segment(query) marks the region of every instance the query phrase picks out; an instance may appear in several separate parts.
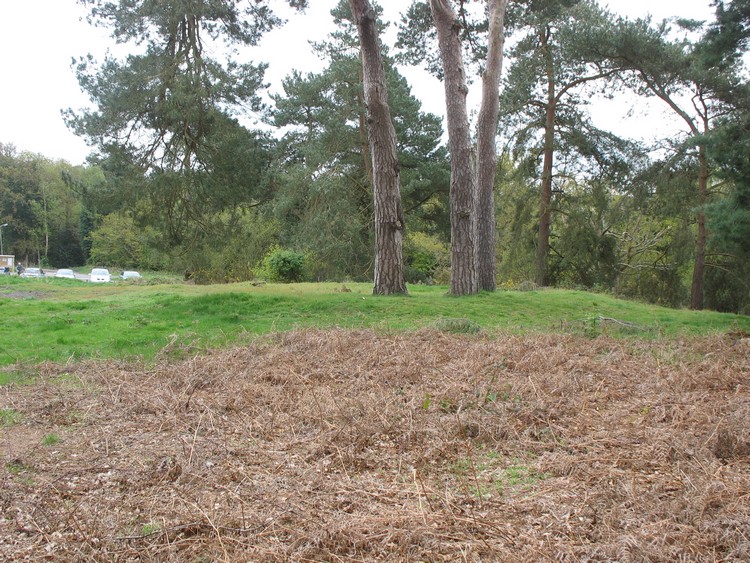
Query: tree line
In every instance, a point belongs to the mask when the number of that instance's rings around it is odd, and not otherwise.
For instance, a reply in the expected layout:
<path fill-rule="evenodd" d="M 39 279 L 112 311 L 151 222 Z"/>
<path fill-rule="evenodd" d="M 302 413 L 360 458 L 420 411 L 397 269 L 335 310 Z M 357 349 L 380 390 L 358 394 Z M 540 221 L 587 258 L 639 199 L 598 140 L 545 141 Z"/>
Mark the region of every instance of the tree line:
<path fill-rule="evenodd" d="M 507 1 L 415 0 L 407 7 L 394 37 L 378 6 L 368 0 L 342 0 L 331 12 L 336 30 L 312 48 L 325 65 L 321 72 L 292 72 L 269 104 L 263 100 L 265 62 L 247 62 L 242 48 L 255 45 L 266 32 L 284 24 L 267 1 L 113 2 L 78 0 L 89 7 L 89 23 L 110 28 L 114 40 L 134 46 L 128 58 L 81 56 L 74 65 L 80 84 L 92 101 L 91 109 L 65 111 L 68 125 L 94 148 L 86 166 L 77 167 L 16 151 L 10 144 L 0 146 L 0 216 L 6 248 L 25 261 L 63 267 L 87 263 L 180 271 L 200 282 L 225 282 L 277 275 L 280 258 L 296 265 L 294 280 L 374 280 L 374 293 L 404 293 L 408 283 L 445 283 L 456 296 L 507 287 L 563 286 L 593 288 L 662 304 L 743 312 L 750 310 L 750 220 L 748 87 L 743 59 L 747 49 L 750 0 L 714 1 L 713 21 L 628 19 L 616 16 L 590 0 Z M 598 128 L 590 113 L 591 99 L 625 96 L 660 103 L 681 126 L 682 133 L 647 145 Z M 445 136 L 441 117 L 424 112 L 399 69 L 407 64 L 423 66 L 443 81 L 446 105 Z M 482 97 L 476 120 L 470 115 L 466 95 L 473 81 L 481 81 Z M 262 125 L 247 126 L 246 112 L 263 116 Z M 305 0 L 289 0 L 290 8 L 304 11 Z"/>

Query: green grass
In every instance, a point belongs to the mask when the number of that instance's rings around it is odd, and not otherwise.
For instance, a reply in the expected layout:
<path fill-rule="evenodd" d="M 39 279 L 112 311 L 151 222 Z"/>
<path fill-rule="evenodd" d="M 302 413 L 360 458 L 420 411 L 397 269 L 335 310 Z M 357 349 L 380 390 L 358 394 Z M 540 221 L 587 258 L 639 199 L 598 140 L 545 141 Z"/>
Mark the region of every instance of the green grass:
<path fill-rule="evenodd" d="M 161 530 L 161 526 L 157 523 L 150 522 L 142 525 L 141 530 L 141 535 L 146 536 L 153 535 Z"/>
<path fill-rule="evenodd" d="M 56 434 L 52 433 L 47 435 L 42 439 L 42 444 L 46 446 L 50 446 L 58 444 L 61 440 L 61 438 Z"/>
<path fill-rule="evenodd" d="M 4 409 L 0 409 L 0 428 L 12 426 L 19 422 L 21 417 L 19 413 L 13 409 Z"/>
<path fill-rule="evenodd" d="M 497 452 L 493 451 L 481 452 L 477 459 L 471 458 L 462 458 L 455 462 L 450 468 L 458 481 L 458 486 L 478 498 L 484 498 L 509 492 L 529 490 L 541 481 L 547 479 L 548 475 L 538 472 L 533 466 L 532 458 L 526 462 L 517 458 L 510 460 L 506 459 Z"/>
<path fill-rule="evenodd" d="M 26 486 L 33 486 L 34 484 L 33 468 L 18 459 L 6 462 L 5 469 L 18 481 Z"/>
<path fill-rule="evenodd" d="M 411 330 L 428 327 L 446 331 L 474 334 L 478 332 L 572 332 L 592 336 L 603 333 L 629 337 L 672 337 L 740 329 L 750 332 L 750 317 L 726 314 L 669 309 L 582 291 L 550 290 L 521 292 L 500 291 L 459 298 L 448 296 L 445 287 L 410 286 L 410 296 L 372 297 L 370 284 L 347 284 L 348 292 L 341 291 L 341 284 L 333 283 L 254 286 L 248 283 L 202 286 L 177 283 L 153 284 L 116 283 L 96 285 L 71 280 L 6 278 L 0 282 L 0 305 L 4 322 L 0 323 L 0 365 L 87 358 L 142 358 L 148 361 L 164 349 L 175 355 L 244 342 L 258 335 L 304 327 L 374 328 L 378 330 Z"/>
<path fill-rule="evenodd" d="M 12 384 L 19 384 L 32 383 L 36 377 L 36 373 L 25 370 L 20 371 L 12 370 L 4 370 L 0 372 L 0 386 Z"/>

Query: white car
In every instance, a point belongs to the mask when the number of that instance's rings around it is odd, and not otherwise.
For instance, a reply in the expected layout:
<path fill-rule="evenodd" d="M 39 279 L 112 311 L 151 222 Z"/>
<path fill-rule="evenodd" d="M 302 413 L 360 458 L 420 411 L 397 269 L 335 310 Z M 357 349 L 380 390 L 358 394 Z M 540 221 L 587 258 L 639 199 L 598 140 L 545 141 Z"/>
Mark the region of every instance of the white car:
<path fill-rule="evenodd" d="M 35 278 L 44 277 L 44 272 L 39 268 L 33 267 L 29 267 L 24 270 L 19 276 L 29 278 L 33 277 Z"/>
<path fill-rule="evenodd" d="M 121 275 L 120 274 L 121 279 L 125 280 L 132 279 L 137 279 L 142 277 L 139 272 L 135 271 L 123 271 Z"/>
<path fill-rule="evenodd" d="M 75 279 L 75 272 L 71 269 L 58 269 L 55 275 L 56 278 L 58 278 Z"/>
<path fill-rule="evenodd" d="M 111 281 L 111 276 L 108 270 L 104 268 L 93 268 L 89 276 L 89 281 L 95 283 L 107 283 Z"/>

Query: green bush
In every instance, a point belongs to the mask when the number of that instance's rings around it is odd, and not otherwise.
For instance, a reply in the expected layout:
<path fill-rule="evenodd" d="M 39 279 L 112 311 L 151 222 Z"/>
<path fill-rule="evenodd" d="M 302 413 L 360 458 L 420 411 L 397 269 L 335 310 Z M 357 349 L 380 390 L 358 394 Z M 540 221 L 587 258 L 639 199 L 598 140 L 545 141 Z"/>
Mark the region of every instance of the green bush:
<path fill-rule="evenodd" d="M 277 247 L 271 250 L 263 259 L 262 270 L 271 281 L 286 283 L 298 282 L 304 280 L 305 263 L 305 255 L 296 252 L 282 249 Z"/>
<path fill-rule="evenodd" d="M 183 271 L 186 279 L 200 285 L 218 283 L 231 283 L 247 281 L 264 275 L 258 271 L 263 258 L 275 244 L 278 239 L 278 224 L 257 214 L 249 214 L 240 220 L 232 224 L 229 218 L 219 218 L 227 222 L 225 227 L 215 226 L 217 232 L 202 239 L 199 244 L 195 244 L 186 252 L 181 252 L 182 257 L 178 256 L 173 265 L 172 270 Z"/>
<path fill-rule="evenodd" d="M 449 280 L 450 249 L 435 236 L 420 232 L 412 232 L 407 235 L 404 246 L 405 276 L 407 283 L 434 283 L 443 284 Z"/>
<path fill-rule="evenodd" d="M 722 260 L 721 258 L 716 259 L 717 267 L 710 267 L 706 269 L 704 289 L 705 300 L 704 305 L 708 308 L 723 312 L 730 312 L 746 315 L 750 313 L 750 266 L 742 260 L 734 257 L 727 257 Z"/>
<path fill-rule="evenodd" d="M 141 232 L 129 215 L 122 213 L 113 213 L 103 217 L 99 226 L 90 233 L 91 248 L 89 260 L 92 265 L 106 265 L 111 267 L 118 266 L 122 268 L 134 268 L 143 266 L 141 259 L 144 252 L 144 243 L 141 236 Z"/>
<path fill-rule="evenodd" d="M 643 268 L 624 272 L 620 275 L 615 291 L 617 295 L 669 307 L 680 307 L 688 301 L 689 292 L 678 271 L 672 268 L 667 269 Z"/>

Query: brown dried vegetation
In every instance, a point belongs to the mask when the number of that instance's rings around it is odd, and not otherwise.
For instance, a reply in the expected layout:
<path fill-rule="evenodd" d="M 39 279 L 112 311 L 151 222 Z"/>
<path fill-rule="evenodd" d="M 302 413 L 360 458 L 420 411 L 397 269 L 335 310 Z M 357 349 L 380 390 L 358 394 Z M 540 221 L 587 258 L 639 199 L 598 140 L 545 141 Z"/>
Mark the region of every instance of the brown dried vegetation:
<path fill-rule="evenodd" d="M 91 362 L 72 366 L 44 365 L 35 384 L 0 387 L 0 407 L 20 413 L 20 422 L 0 429 L 4 468 L 0 468 L 0 559 L 194 561 L 541 561 L 737 561 L 750 559 L 750 341 L 717 337 L 680 341 L 645 342 L 560 336 L 461 336 L 433 331 L 385 336 L 367 330 L 283 333 L 248 346 L 148 368 L 130 364 Z M 54 432 L 62 441 L 43 446 L 43 436 Z"/>

